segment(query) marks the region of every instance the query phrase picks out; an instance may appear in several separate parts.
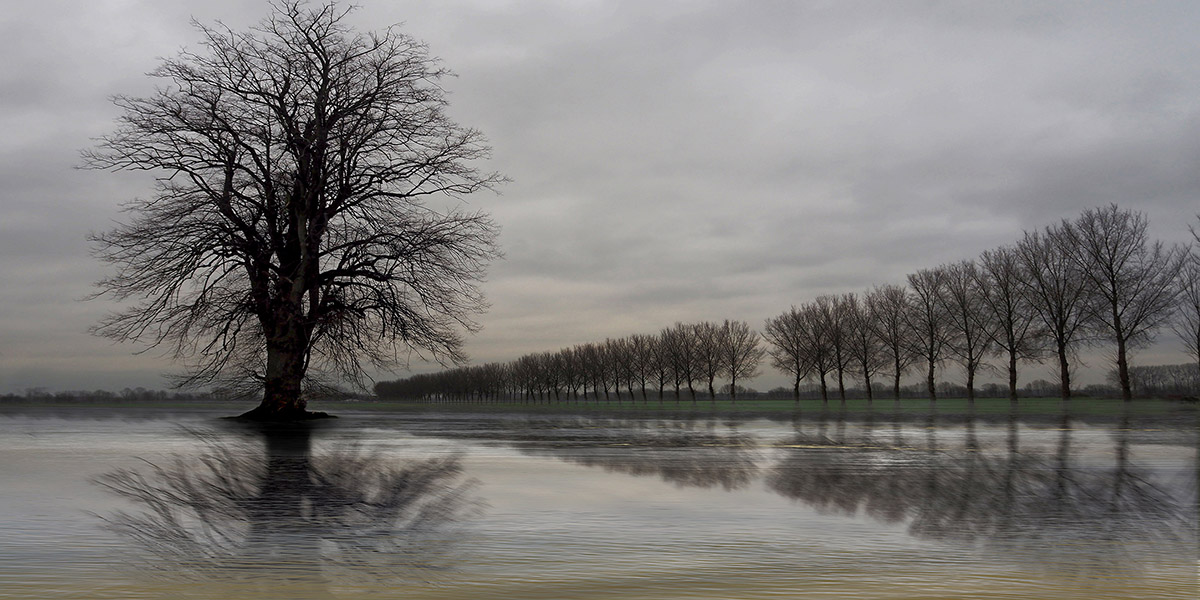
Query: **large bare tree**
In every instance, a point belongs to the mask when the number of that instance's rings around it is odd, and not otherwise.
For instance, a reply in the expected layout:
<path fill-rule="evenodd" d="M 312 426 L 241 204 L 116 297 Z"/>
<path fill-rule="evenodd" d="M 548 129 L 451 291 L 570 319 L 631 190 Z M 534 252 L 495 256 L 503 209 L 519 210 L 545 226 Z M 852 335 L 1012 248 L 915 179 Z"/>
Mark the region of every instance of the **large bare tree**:
<path fill-rule="evenodd" d="M 670 346 L 669 336 L 662 330 L 656 335 L 651 336 L 652 343 L 651 347 L 654 352 L 654 382 L 658 387 L 658 401 L 662 402 L 668 385 L 675 384 L 675 399 L 679 400 L 679 380 L 675 372 L 675 349 Z"/>
<path fill-rule="evenodd" d="M 122 115 L 118 128 L 85 154 L 85 167 L 152 172 L 159 176 L 157 194 L 128 204 L 131 220 L 95 237 L 98 257 L 117 266 L 117 274 L 100 282 L 101 294 L 137 304 L 104 320 L 97 333 L 121 340 L 139 340 L 162 348 L 191 367 L 187 383 L 204 382 L 231 375 L 259 380 L 266 390 L 260 407 L 248 414 L 280 419 L 306 415 L 301 382 L 319 372 L 361 381 L 366 363 L 380 368 L 401 363 L 414 351 L 450 364 L 463 360 L 461 331 L 478 329 L 472 317 L 486 307 L 477 286 L 489 261 L 497 255 L 494 224 L 484 215 L 454 208 L 460 197 L 497 185 L 503 178 L 472 166 L 490 152 L 480 133 L 449 120 L 440 80 L 448 73 L 421 43 L 393 29 L 357 34 L 344 23 L 348 8 L 289 1 L 276 5 L 267 20 L 245 33 L 201 25 L 202 51 L 183 51 L 151 73 L 164 83 L 151 97 L 116 97 Z M 443 209 L 430 206 L 429 197 L 450 198 Z"/>
<path fill-rule="evenodd" d="M 804 334 L 804 314 L 794 305 L 786 312 L 766 320 L 763 335 L 768 344 L 767 353 L 771 360 L 771 365 L 780 371 L 791 376 L 793 383 L 793 399 L 798 402 L 800 394 L 800 383 L 811 375 L 812 366 Z"/>
<path fill-rule="evenodd" d="M 654 336 L 643 334 L 633 334 L 626 338 L 632 362 L 635 378 L 639 384 L 643 402 L 648 401 L 647 389 L 648 383 L 652 380 L 657 369 L 655 363 L 656 357 L 654 347 L 656 340 Z M 630 392 L 632 401 L 633 391 L 631 387 Z"/>
<path fill-rule="evenodd" d="M 708 320 L 691 325 L 696 345 L 697 372 L 701 381 L 706 381 L 710 399 L 715 401 L 716 393 L 714 382 L 723 372 L 723 367 L 721 347 L 721 326 Z"/>
<path fill-rule="evenodd" d="M 1044 328 L 1057 357 L 1061 399 L 1068 400 L 1071 396 L 1071 361 L 1079 345 L 1085 341 L 1086 325 L 1092 311 L 1088 283 L 1077 262 L 1072 259 L 1066 245 L 1061 241 L 1064 235 L 1060 227 L 1048 227 L 1043 231 L 1027 232 L 1015 248 L 1022 264 L 1024 292 Z"/>
<path fill-rule="evenodd" d="M 1168 322 L 1174 309 L 1177 291 L 1176 278 L 1187 257 L 1181 248 L 1149 239 L 1148 220 L 1143 213 L 1122 209 L 1113 204 L 1105 207 L 1088 209 L 1074 221 L 1064 221 L 1062 240 L 1088 280 L 1099 301 L 1093 316 L 1099 327 L 1115 345 L 1116 363 L 1123 400 L 1129 401 L 1132 397 L 1128 368 L 1128 355 L 1133 349 L 1150 343 L 1156 331 Z"/>
<path fill-rule="evenodd" d="M 606 340 L 606 346 L 612 361 L 615 370 L 614 379 L 614 389 L 619 403 L 621 400 L 621 391 L 622 384 L 628 390 L 631 402 L 634 401 L 638 366 L 636 354 L 628 337 Z"/>
<path fill-rule="evenodd" d="M 874 400 L 872 377 L 889 362 L 885 353 L 883 345 L 873 329 L 873 323 L 876 317 L 871 304 L 852 293 L 842 295 L 843 306 L 847 323 L 847 353 L 858 372 L 862 377 L 868 403 Z"/>
<path fill-rule="evenodd" d="M 677 321 L 672 327 L 663 330 L 662 335 L 663 340 L 668 349 L 673 375 L 677 401 L 679 398 L 681 385 L 686 383 L 690 393 L 690 398 L 693 402 L 698 398 L 694 385 L 699 378 L 699 362 L 698 343 L 695 326 Z"/>
<path fill-rule="evenodd" d="M 736 399 L 738 379 L 752 379 L 759 374 L 758 368 L 765 351 L 758 343 L 759 334 L 751 329 L 747 322 L 726 320 L 721 327 L 720 355 L 723 372 L 730 378 L 730 396 L 732 401 Z"/>
<path fill-rule="evenodd" d="M 1040 358 L 1045 340 L 1044 328 L 1038 326 L 1037 313 L 1033 310 L 1024 280 L 1026 273 L 1022 266 L 1019 252 L 1013 246 L 1006 246 L 981 253 L 977 272 L 978 284 L 988 320 L 992 326 L 987 329 L 994 344 L 1007 357 L 1008 391 L 1010 402 L 1017 402 L 1018 362 Z"/>
<path fill-rule="evenodd" d="M 989 319 L 983 291 L 979 284 L 979 271 L 974 261 L 967 260 L 945 266 L 945 283 L 939 298 L 945 310 L 952 335 L 948 336 L 947 349 L 963 369 L 966 377 L 967 402 L 975 402 L 975 379 L 979 370 L 986 367 L 984 360 L 992 350 L 993 324 Z"/>
<path fill-rule="evenodd" d="M 828 306 L 833 300 L 831 296 L 820 296 L 813 301 L 802 306 L 800 310 L 800 319 L 797 324 L 802 342 L 806 348 L 811 375 L 817 375 L 822 402 L 828 403 L 828 390 L 827 375 L 836 369 L 837 361 L 829 331 Z"/>
<path fill-rule="evenodd" d="M 1189 353 L 1194 364 L 1200 368 L 1200 248 L 1193 246 L 1179 275 L 1178 309 L 1172 326 Z M 1200 244 L 1200 230 L 1192 229 L 1197 244 Z"/>
<path fill-rule="evenodd" d="M 894 399 L 899 400 L 901 393 L 901 378 L 908 370 L 915 358 L 907 343 L 906 316 L 911 309 L 909 296 L 904 286 L 894 285 L 887 285 L 873 289 L 865 298 L 872 318 L 870 323 L 873 333 L 881 343 L 891 368 L 893 395 Z"/>
<path fill-rule="evenodd" d="M 849 329 L 850 321 L 845 296 L 825 295 L 815 299 L 814 304 L 824 322 L 823 331 L 832 353 L 833 363 L 837 378 L 840 402 L 846 403 L 845 373 L 851 366 L 850 340 Z"/>
<path fill-rule="evenodd" d="M 924 360 L 926 367 L 926 387 L 931 401 L 936 401 L 936 369 L 945 360 L 946 346 L 952 334 L 950 316 L 941 299 L 947 284 L 947 267 L 942 266 L 931 269 L 922 269 L 913 274 L 908 275 L 908 281 L 911 292 L 909 305 L 910 309 L 905 315 L 906 328 L 908 332 L 907 342 L 911 353 Z"/>
<path fill-rule="evenodd" d="M 598 401 L 601 387 L 604 380 L 604 359 L 602 346 L 595 343 L 585 343 L 578 348 L 579 357 L 584 367 L 588 383 L 592 388 L 592 395 L 594 400 Z M 607 391 L 607 385 L 604 386 Z"/>

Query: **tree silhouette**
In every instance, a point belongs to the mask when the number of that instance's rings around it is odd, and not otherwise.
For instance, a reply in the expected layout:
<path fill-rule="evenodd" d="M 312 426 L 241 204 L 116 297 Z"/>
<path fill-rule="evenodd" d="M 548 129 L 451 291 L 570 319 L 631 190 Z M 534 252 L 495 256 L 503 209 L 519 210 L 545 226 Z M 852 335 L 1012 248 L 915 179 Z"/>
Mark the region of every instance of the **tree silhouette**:
<path fill-rule="evenodd" d="M 811 361 L 803 331 L 803 313 L 793 305 L 790 310 L 780 315 L 766 320 L 763 336 L 769 345 L 767 352 L 771 359 L 772 366 L 781 371 L 790 375 L 793 383 L 792 391 L 794 400 L 799 401 L 801 381 L 809 377 L 812 368 Z"/>
<path fill-rule="evenodd" d="M 750 379 L 758 376 L 758 366 L 766 351 L 758 345 L 759 334 L 751 329 L 746 322 L 726 320 L 721 327 L 720 353 L 723 372 L 730 380 L 729 388 L 731 400 L 736 400 L 738 379 Z"/>
<path fill-rule="evenodd" d="M 966 374 L 966 388 L 968 402 L 975 402 L 975 379 L 979 370 L 985 366 L 983 361 L 992 350 L 994 321 L 989 318 L 983 290 L 979 285 L 979 270 L 973 261 L 963 261 L 946 266 L 944 286 L 939 298 L 943 305 L 952 334 L 948 336 L 947 348 L 952 356 L 956 358 Z"/>
<path fill-rule="evenodd" d="M 1066 244 L 1066 250 L 1077 262 L 1097 298 L 1093 318 L 1116 347 L 1116 363 L 1123 400 L 1132 400 L 1128 368 L 1128 354 L 1132 349 L 1149 344 L 1156 330 L 1167 323 L 1173 312 L 1177 293 L 1176 278 L 1187 256 L 1177 247 L 1167 247 L 1160 241 L 1152 241 L 1148 236 L 1148 219 L 1141 213 L 1120 209 L 1114 204 L 1107 207 L 1086 210 L 1077 220 L 1064 222 L 1062 242 Z"/>
<path fill-rule="evenodd" d="M 988 320 L 993 326 L 987 329 L 993 342 L 1007 357 L 1008 388 L 1010 402 L 1017 402 L 1017 366 L 1019 361 L 1040 358 L 1045 340 L 1044 329 L 1036 326 L 1037 314 L 1031 305 L 1031 300 L 1024 290 L 1022 279 L 1024 275 L 1019 254 L 1015 247 L 1006 246 L 981 253 L 977 275 L 977 282 Z"/>
<path fill-rule="evenodd" d="M 930 400 L 935 402 L 937 397 L 935 376 L 937 366 L 943 361 L 947 343 L 951 335 L 950 326 L 950 316 L 941 300 L 947 283 L 947 269 L 943 266 L 931 269 L 922 269 L 908 276 L 909 287 L 912 291 L 908 311 L 904 313 L 907 333 L 906 340 L 911 353 L 922 358 L 926 365 L 926 386 Z"/>
<path fill-rule="evenodd" d="M 1058 362 L 1060 395 L 1064 401 L 1071 397 L 1071 359 L 1084 336 L 1091 307 L 1087 281 L 1076 262 L 1072 260 L 1063 244 L 1059 241 L 1064 235 L 1060 227 L 1048 227 L 1043 231 L 1026 232 L 1016 247 L 1024 275 L 1024 289 L 1032 307 L 1044 327 L 1049 340 L 1053 344 Z"/>
<path fill-rule="evenodd" d="M 84 156 L 86 168 L 155 172 L 160 176 L 156 195 L 127 204 L 132 220 L 94 238 L 98 258 L 117 266 L 117 274 L 100 282 L 101 293 L 138 304 L 103 321 L 95 331 L 118 340 L 140 340 L 162 348 L 191 367 L 185 383 L 209 382 L 222 377 L 258 380 L 265 389 L 261 405 L 249 415 L 279 419 L 303 417 L 302 381 L 320 373 L 361 382 L 364 365 L 393 366 L 412 350 L 451 364 L 464 360 L 460 330 L 478 329 L 471 317 L 486 307 L 477 287 L 488 261 L 497 256 L 494 225 L 484 214 L 427 206 L 428 198 L 461 197 L 498 184 L 503 178 L 471 166 L 490 152 L 479 132 L 455 124 L 445 114 L 446 99 L 438 81 L 448 73 L 421 43 L 392 28 L 366 34 L 353 33 L 343 21 L 350 9 L 291 1 L 277 4 L 262 25 L 243 33 L 202 25 L 203 52 L 183 51 L 151 73 L 166 83 L 152 97 L 117 97 L 115 103 L 123 112 L 118 128 Z"/>
<path fill-rule="evenodd" d="M 910 299 L 904 287 L 896 285 L 889 285 L 875 288 L 865 297 L 872 317 L 871 325 L 872 331 L 882 344 L 891 367 L 893 399 L 900 400 L 901 378 L 911 365 L 915 356 L 908 347 L 907 338 L 906 316 L 910 309 Z"/>

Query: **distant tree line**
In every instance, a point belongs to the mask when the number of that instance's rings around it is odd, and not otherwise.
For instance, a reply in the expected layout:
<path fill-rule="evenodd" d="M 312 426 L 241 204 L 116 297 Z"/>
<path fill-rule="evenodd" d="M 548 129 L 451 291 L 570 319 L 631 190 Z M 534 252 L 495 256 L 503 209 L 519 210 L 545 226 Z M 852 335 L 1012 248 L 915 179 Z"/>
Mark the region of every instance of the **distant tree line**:
<path fill-rule="evenodd" d="M 19 393 L 12 392 L 0 395 L 0 403 L 59 403 L 98 404 L 118 402 L 139 403 L 226 401 L 241 401 L 255 392 L 240 388 L 216 388 L 205 391 L 177 391 L 154 390 L 141 387 L 131 388 L 127 387 L 117 391 L 99 389 L 93 390 L 75 390 L 51 391 L 43 387 L 30 387 Z M 340 401 L 358 399 L 354 394 L 335 387 L 324 387 L 308 391 L 311 397 L 321 401 Z"/>
<path fill-rule="evenodd" d="M 150 390 L 142 387 L 132 388 L 124 388 L 118 391 L 100 390 L 86 390 L 50 391 L 45 388 L 34 387 L 25 389 L 23 393 L 8 393 L 0 396 L 0 402 L 46 402 L 69 403 L 110 403 L 115 401 L 130 402 L 205 401 L 214 399 L 214 394 L 210 392 L 169 392 L 161 390 Z"/>
<path fill-rule="evenodd" d="M 468 367 L 376 384 L 378 396 L 452 400 L 515 398 L 549 400 L 664 398 L 667 389 L 677 400 L 685 392 L 694 401 L 698 387 L 715 399 L 715 381 L 725 381 L 733 399 L 743 383 L 757 375 L 761 358 L 790 377 L 792 397 L 798 400 L 808 384 L 827 402 L 833 385 L 840 400 L 859 394 L 873 400 L 885 378 L 893 398 L 908 396 L 901 379 L 917 370 L 922 374 L 925 394 L 932 401 L 949 392 L 973 401 L 979 393 L 975 382 L 981 373 L 1000 370 L 1006 374 L 1008 399 L 1017 401 L 1020 365 L 1053 361 L 1057 368 L 1057 394 L 1067 400 L 1075 393 L 1071 379 L 1081 348 L 1100 345 L 1112 348 L 1114 359 L 1113 384 L 1125 401 L 1137 393 L 1157 393 L 1159 373 L 1150 368 L 1134 369 L 1129 363 L 1130 353 L 1151 343 L 1162 327 L 1172 326 L 1191 354 L 1191 378 L 1175 377 L 1171 386 L 1190 380 L 1194 394 L 1200 374 L 1200 250 L 1195 246 L 1170 245 L 1150 238 L 1146 215 L 1113 205 L 1085 210 L 1079 217 L 1026 233 L 1015 243 L 984 252 L 977 258 L 920 270 L 907 276 L 905 284 L 880 285 L 866 292 L 821 296 L 766 320 L 761 336 L 742 321 L 680 323 L 651 335 L 640 334 L 522 357 L 512 362 Z M 960 367 L 965 377 L 959 386 L 937 381 L 940 371 L 949 363 Z M 1200 244 L 1200 232 L 1193 227 L 1192 234 Z"/>
<path fill-rule="evenodd" d="M 1195 364 L 1185 363 L 1185 364 L 1138 366 L 1131 366 L 1129 370 L 1131 383 L 1135 394 L 1141 396 L 1182 397 L 1195 401 L 1200 393 L 1200 371 Z M 1108 379 L 1114 383 L 1117 379 L 1117 371 L 1112 371 Z"/>
<path fill-rule="evenodd" d="M 718 384 L 734 399 L 746 388 L 738 383 L 757 377 L 764 350 L 759 343 L 759 336 L 746 322 L 726 320 L 722 322 L 677 323 L 654 334 L 636 334 L 595 343 L 585 343 L 557 351 L 528 354 L 508 363 L 494 363 L 457 368 L 437 373 L 416 375 L 402 380 L 378 382 L 374 389 L 379 397 L 398 397 L 436 401 L 479 401 L 514 399 L 532 402 L 604 400 L 617 402 L 655 399 L 662 401 L 669 395 L 676 400 L 686 397 L 694 402 L 701 394 L 711 399 L 717 398 Z"/>

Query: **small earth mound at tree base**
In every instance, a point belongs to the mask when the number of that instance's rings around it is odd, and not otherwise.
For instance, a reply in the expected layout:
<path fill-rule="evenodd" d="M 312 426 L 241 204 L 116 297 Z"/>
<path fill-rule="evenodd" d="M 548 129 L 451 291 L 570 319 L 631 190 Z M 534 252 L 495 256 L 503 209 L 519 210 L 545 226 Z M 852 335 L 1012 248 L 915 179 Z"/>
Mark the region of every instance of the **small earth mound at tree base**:
<path fill-rule="evenodd" d="M 324 419 L 333 419 L 338 417 L 321 411 L 309 411 L 304 409 L 283 411 L 273 411 L 259 406 L 240 415 L 224 418 L 230 420 L 249 422 L 263 422 L 267 423 L 276 422 L 281 423 L 305 421 Z"/>

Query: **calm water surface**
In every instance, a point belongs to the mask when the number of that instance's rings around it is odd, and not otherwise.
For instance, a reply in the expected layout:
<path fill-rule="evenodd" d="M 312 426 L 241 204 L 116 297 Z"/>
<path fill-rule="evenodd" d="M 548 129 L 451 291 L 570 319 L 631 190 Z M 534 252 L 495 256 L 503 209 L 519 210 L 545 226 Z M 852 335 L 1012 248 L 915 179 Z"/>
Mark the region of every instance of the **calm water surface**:
<path fill-rule="evenodd" d="M 1195 598 L 1200 595 L 1197 540 L 1197 428 L 1194 418 L 1149 421 L 1130 417 L 1096 421 L 1057 414 L 1038 419 L 955 415 L 843 415 L 833 406 L 780 420 L 691 417 L 627 418 L 442 414 L 380 414 L 343 410 L 338 420 L 284 430 L 238 426 L 216 419 L 230 411 L 67 412 L 35 408 L 0 410 L 0 598 L 372 598 L 659 599 L 682 598 Z"/>

